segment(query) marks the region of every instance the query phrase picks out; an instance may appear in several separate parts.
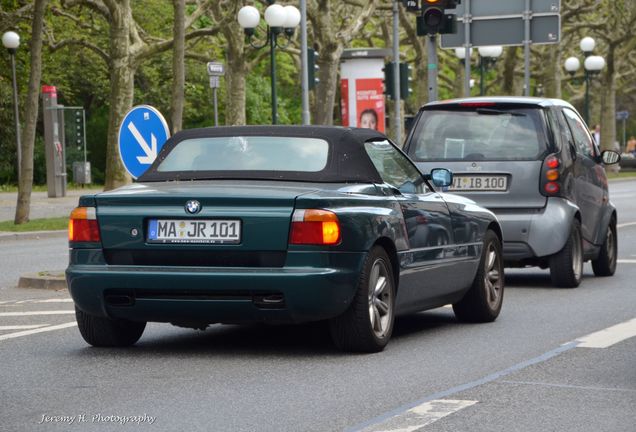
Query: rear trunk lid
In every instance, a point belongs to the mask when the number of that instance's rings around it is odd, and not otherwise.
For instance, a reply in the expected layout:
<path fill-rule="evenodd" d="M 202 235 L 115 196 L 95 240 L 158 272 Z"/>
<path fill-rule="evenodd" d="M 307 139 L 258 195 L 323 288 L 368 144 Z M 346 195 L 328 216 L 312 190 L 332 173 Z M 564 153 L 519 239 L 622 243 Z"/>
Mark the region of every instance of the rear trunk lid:
<path fill-rule="evenodd" d="M 97 214 L 103 246 L 107 260 L 112 264 L 179 265 L 184 262 L 190 265 L 207 252 L 213 252 L 202 265 L 210 265 L 208 261 L 214 258 L 221 265 L 235 254 L 236 258 L 247 252 L 267 252 L 286 251 L 292 212 L 297 197 L 316 190 L 315 186 L 280 182 L 196 181 L 184 182 L 135 184 L 96 196 Z M 195 210 L 194 215 L 187 210 L 189 202 L 191 210 Z M 221 236 L 220 229 L 225 229 L 225 235 Z M 197 211 L 194 201 L 198 203 Z"/>

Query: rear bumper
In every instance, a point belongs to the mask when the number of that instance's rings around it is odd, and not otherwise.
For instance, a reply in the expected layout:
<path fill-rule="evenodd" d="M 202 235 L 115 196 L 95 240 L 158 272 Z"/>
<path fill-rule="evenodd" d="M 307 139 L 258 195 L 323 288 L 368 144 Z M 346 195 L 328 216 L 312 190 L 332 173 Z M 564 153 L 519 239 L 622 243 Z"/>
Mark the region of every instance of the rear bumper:
<path fill-rule="evenodd" d="M 505 261 L 520 261 L 525 259 L 545 257 L 560 251 L 564 246 L 569 236 L 573 219 L 578 211 L 578 207 L 566 199 L 558 198 L 549 198 L 545 207 L 537 209 L 492 209 L 496 215 L 502 227 L 504 240 L 503 247 L 503 253 Z"/>
<path fill-rule="evenodd" d="M 321 266 L 288 266 L 280 268 L 246 268 L 154 267 L 71 264 L 65 273 L 71 295 L 78 308 L 91 315 L 140 321 L 169 322 L 191 324 L 262 322 L 305 322 L 331 318 L 342 314 L 348 307 L 354 295 L 361 269 L 366 253 L 302 252 L 289 252 L 287 262 L 315 262 Z"/>

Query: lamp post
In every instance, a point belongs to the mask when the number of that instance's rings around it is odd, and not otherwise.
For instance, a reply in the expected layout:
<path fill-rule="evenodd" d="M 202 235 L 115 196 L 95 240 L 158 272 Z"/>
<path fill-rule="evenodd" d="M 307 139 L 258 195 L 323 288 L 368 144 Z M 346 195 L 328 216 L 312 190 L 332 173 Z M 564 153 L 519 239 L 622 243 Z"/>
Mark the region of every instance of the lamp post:
<path fill-rule="evenodd" d="M 15 130 L 17 154 L 17 166 L 18 180 L 19 182 L 21 171 L 21 143 L 20 128 L 19 115 L 18 96 L 16 74 L 15 55 L 20 42 L 20 38 L 18 34 L 12 31 L 7 31 L 2 36 L 2 44 L 8 51 L 11 58 L 12 74 L 14 105 Z"/>
<path fill-rule="evenodd" d="M 503 52 L 503 47 L 499 46 L 483 46 L 478 48 L 479 58 L 480 82 L 480 94 L 482 97 L 485 93 L 485 82 L 484 75 L 494 64 Z M 462 63 L 465 63 L 466 49 L 464 48 L 456 48 L 455 53 L 456 57 L 461 60 Z M 472 47 L 469 51 L 469 55 L 472 55 Z"/>
<path fill-rule="evenodd" d="M 245 6 L 239 10 L 237 18 L 240 26 L 243 28 L 246 35 L 251 46 L 256 49 L 260 49 L 269 45 L 270 49 L 270 64 L 271 86 L 272 110 L 272 124 L 277 124 L 277 107 L 276 74 L 275 48 L 283 46 L 279 42 L 279 37 L 283 34 L 288 44 L 294 33 L 294 29 L 298 26 L 301 20 L 301 15 L 299 10 L 293 6 L 283 6 L 274 3 L 274 0 L 268 0 L 269 6 L 265 9 L 264 17 L 267 24 L 267 39 L 260 45 L 254 43 L 253 38 L 256 28 L 259 24 L 261 19 L 260 12 L 254 6 Z"/>
<path fill-rule="evenodd" d="M 593 38 L 589 37 L 585 37 L 580 42 L 580 48 L 585 57 L 584 64 L 585 97 L 584 102 L 584 119 L 586 123 L 589 123 L 589 92 L 590 82 L 592 77 L 598 75 L 605 66 L 605 61 L 604 57 L 591 55 L 594 49 L 596 44 Z M 573 77 L 580 67 L 581 65 L 579 59 L 575 57 L 569 57 L 564 64 L 566 71 Z"/>

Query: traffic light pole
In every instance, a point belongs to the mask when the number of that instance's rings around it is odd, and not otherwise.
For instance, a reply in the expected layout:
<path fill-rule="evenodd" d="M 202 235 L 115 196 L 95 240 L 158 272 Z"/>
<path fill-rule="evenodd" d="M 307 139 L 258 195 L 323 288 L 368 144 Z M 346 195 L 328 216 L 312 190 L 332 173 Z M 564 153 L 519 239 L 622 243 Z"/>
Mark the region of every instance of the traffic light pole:
<path fill-rule="evenodd" d="M 307 32 L 307 0 L 300 0 L 301 22 L 301 76 L 302 98 L 302 125 L 310 125 L 309 96 L 309 86 L 308 55 Z"/>
<path fill-rule="evenodd" d="M 438 88 L 437 84 L 438 74 L 438 62 L 436 40 L 436 35 L 427 35 L 428 65 L 428 101 L 430 102 L 438 100 Z"/>
<path fill-rule="evenodd" d="M 402 137 L 401 131 L 402 127 L 401 122 L 401 105 L 400 101 L 401 97 L 400 90 L 400 72 L 399 65 L 400 67 L 399 44 L 399 9 L 398 0 L 393 0 L 393 59 L 394 57 L 393 65 L 394 87 L 393 91 L 395 99 L 394 118 L 395 141 L 398 146 L 402 146 Z"/>
<path fill-rule="evenodd" d="M 471 38 L 470 30 L 471 28 L 471 17 L 470 13 L 471 9 L 471 0 L 465 0 L 465 13 L 463 18 L 465 33 L 465 61 L 464 65 L 465 69 L 464 93 L 464 97 L 470 97 L 471 62 L 470 54 Z"/>

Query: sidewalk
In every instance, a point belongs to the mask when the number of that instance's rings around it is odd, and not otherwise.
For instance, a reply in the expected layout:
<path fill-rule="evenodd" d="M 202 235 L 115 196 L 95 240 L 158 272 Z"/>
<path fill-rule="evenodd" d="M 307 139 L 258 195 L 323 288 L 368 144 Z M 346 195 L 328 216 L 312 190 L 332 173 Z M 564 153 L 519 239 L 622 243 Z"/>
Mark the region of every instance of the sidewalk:
<path fill-rule="evenodd" d="M 79 189 L 75 190 L 67 190 L 66 197 L 58 198 L 48 198 L 48 192 L 33 192 L 31 196 L 31 202 L 30 219 L 34 219 L 58 217 L 68 217 L 73 209 L 77 206 L 79 196 L 87 194 L 97 193 L 102 191 L 102 189 Z M 2 192 L 0 195 L 0 221 L 5 221 L 14 220 L 17 200 L 17 192 Z"/>

